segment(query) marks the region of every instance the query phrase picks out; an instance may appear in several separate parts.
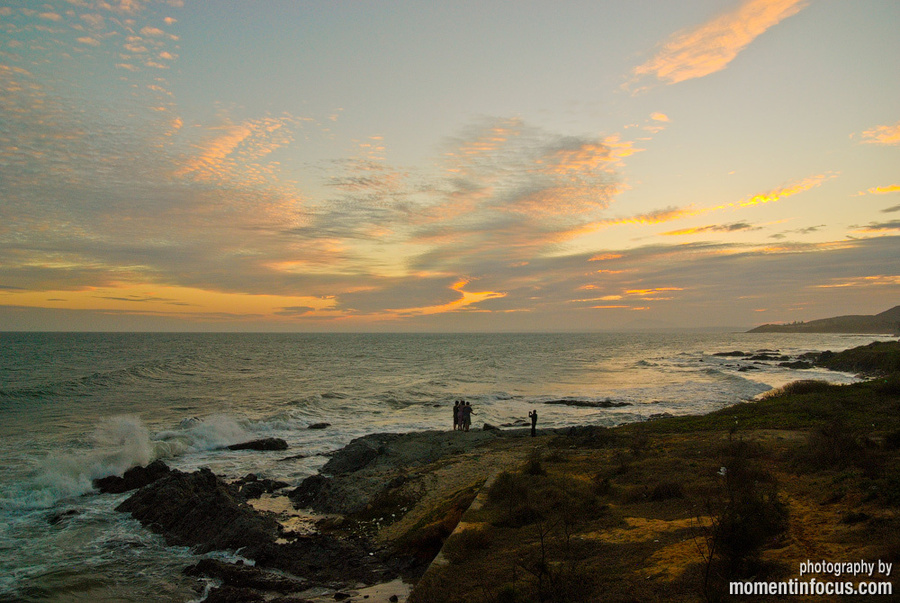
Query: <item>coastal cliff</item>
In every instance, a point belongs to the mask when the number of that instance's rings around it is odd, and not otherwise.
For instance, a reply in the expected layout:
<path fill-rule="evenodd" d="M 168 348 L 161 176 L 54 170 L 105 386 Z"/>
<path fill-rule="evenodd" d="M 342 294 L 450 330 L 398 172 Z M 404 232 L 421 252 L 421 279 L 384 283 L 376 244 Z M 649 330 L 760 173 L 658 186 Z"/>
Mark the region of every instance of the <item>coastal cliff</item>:
<path fill-rule="evenodd" d="M 786 324 L 764 324 L 748 331 L 750 333 L 872 333 L 900 335 L 900 304 L 888 310 L 875 315 L 850 315 Z"/>

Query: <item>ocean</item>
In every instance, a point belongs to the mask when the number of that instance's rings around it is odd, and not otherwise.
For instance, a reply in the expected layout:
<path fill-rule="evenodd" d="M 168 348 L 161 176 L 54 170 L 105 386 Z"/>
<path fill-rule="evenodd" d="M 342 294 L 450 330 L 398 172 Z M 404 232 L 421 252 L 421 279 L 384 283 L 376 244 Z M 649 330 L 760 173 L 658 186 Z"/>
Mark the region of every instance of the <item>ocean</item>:
<path fill-rule="evenodd" d="M 720 352 L 769 350 L 792 358 L 809 351 L 841 350 L 884 338 L 856 335 L 710 333 L 698 334 L 180 334 L 136 333 L 0 333 L 0 601 L 200 601 L 202 584 L 180 572 L 199 558 L 183 547 L 170 547 L 128 516 L 113 509 L 129 495 L 101 495 L 92 488 L 92 480 L 161 458 L 172 467 L 187 471 L 205 467 L 229 479 L 252 473 L 297 484 L 324 464 L 325 454 L 366 433 L 451 429 L 453 401 L 465 398 L 474 406 L 473 427 L 525 425 L 529 410 L 539 410 L 539 429 L 583 424 L 610 425 L 644 420 L 656 414 L 700 414 L 738 403 L 796 379 L 820 379 L 843 383 L 855 381 L 852 375 L 817 369 L 788 369 L 776 361 L 714 355 Z M 285 452 L 230 451 L 225 446 L 264 437 L 282 437 L 291 447 Z M 629 405 L 603 409 L 585 404 L 607 401 Z M 308 429 L 316 423 L 329 423 L 325 429 Z M 234 551 L 211 553 L 228 559 Z"/>

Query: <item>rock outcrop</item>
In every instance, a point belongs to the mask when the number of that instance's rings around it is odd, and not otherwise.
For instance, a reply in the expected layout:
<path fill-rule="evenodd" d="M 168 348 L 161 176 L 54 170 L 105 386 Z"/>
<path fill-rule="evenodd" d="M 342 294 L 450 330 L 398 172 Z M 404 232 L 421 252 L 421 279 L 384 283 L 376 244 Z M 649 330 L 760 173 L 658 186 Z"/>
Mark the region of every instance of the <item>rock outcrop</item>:
<path fill-rule="evenodd" d="M 279 451 L 286 450 L 288 447 L 286 441 L 280 438 L 264 438 L 243 443 L 228 446 L 227 448 L 234 451 L 245 450 L 268 451 Z"/>
<path fill-rule="evenodd" d="M 110 476 L 94 480 L 93 484 L 100 492 L 117 494 L 140 488 L 168 475 L 170 471 L 169 467 L 161 460 L 156 460 L 145 467 L 134 467 L 127 470 L 123 476 Z"/>

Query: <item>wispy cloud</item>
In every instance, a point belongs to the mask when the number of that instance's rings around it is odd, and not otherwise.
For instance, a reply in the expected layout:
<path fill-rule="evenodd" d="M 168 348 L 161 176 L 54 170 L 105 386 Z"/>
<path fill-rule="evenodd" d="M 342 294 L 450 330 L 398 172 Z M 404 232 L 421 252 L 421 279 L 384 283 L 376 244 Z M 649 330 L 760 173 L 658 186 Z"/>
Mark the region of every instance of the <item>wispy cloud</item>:
<path fill-rule="evenodd" d="M 759 194 L 749 197 L 739 202 L 737 206 L 744 207 L 774 202 L 779 200 L 820 186 L 827 181 L 836 178 L 839 174 L 832 172 L 825 173 L 805 178 L 799 181 Z"/>
<path fill-rule="evenodd" d="M 677 236 L 690 235 L 711 232 L 732 232 L 754 230 L 758 230 L 761 228 L 745 222 L 736 222 L 728 224 L 712 225 L 675 230 L 662 233 L 663 235 L 672 236 Z"/>
<path fill-rule="evenodd" d="M 880 125 L 868 130 L 862 132 L 862 143 L 885 145 L 895 145 L 900 144 L 900 121 L 892 125 Z"/>
<path fill-rule="evenodd" d="M 746 0 L 735 9 L 719 16 L 695 28 L 678 32 L 665 42 L 653 58 L 635 68 L 629 87 L 634 88 L 638 82 L 651 78 L 667 84 L 673 84 L 705 76 L 723 69 L 743 50 L 759 36 L 785 19 L 798 13 L 809 4 L 809 0 Z"/>
<path fill-rule="evenodd" d="M 859 232 L 878 232 L 896 230 L 900 230 L 900 220 L 893 220 L 886 222 L 872 222 L 865 226 L 859 227 L 855 229 Z"/>
<path fill-rule="evenodd" d="M 875 187 L 870 188 L 863 192 L 860 192 L 859 195 L 872 194 L 879 195 L 883 194 L 887 194 L 895 192 L 900 192 L 900 184 L 896 184 L 892 185 Z"/>

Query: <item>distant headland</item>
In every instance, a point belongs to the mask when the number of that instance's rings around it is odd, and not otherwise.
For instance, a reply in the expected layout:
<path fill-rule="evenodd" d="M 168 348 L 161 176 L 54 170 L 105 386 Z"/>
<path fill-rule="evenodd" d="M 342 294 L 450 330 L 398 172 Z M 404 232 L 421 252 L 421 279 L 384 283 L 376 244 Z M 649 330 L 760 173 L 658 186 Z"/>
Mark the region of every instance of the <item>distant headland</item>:
<path fill-rule="evenodd" d="M 872 333 L 900 335 L 900 304 L 884 312 L 874 315 L 848 315 L 809 321 L 784 324 L 763 324 L 747 332 L 754 333 Z"/>

